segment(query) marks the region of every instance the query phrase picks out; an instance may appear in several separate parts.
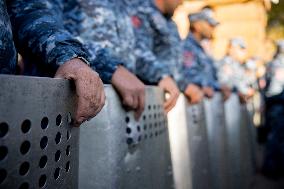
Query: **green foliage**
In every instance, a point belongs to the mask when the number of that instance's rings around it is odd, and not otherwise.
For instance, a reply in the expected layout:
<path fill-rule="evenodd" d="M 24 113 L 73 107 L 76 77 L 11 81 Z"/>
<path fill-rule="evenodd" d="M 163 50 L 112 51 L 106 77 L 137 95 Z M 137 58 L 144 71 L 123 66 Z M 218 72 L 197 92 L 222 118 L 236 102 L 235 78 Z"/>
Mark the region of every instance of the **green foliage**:
<path fill-rule="evenodd" d="M 268 14 L 268 26 L 267 30 L 268 32 L 268 36 L 272 39 L 276 40 L 280 38 L 284 38 L 284 2 L 283 0 L 279 0 L 279 4 L 273 4 L 271 9 Z"/>

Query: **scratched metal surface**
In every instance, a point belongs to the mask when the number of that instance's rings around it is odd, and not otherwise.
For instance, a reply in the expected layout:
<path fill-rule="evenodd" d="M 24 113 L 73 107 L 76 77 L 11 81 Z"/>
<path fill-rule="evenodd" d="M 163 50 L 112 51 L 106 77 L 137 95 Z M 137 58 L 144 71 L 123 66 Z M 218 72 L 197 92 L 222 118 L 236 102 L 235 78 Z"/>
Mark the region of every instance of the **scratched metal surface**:
<path fill-rule="evenodd" d="M 78 159 L 79 129 L 71 127 L 69 123 L 74 110 L 75 99 L 69 82 L 64 80 L 58 79 L 41 78 L 1 75 L 0 78 L 0 188 L 15 189 L 38 188 L 48 188 L 53 189 L 57 188 L 68 189 L 76 189 L 78 185 Z"/>
<path fill-rule="evenodd" d="M 208 138 L 206 127 L 206 121 L 203 103 L 192 106 L 187 106 L 187 115 L 188 121 L 187 121 L 189 136 L 189 144 L 191 159 L 192 182 L 193 189 L 208 189 L 212 187 L 211 170 L 210 172 L 211 167 L 210 166 Z"/>
<path fill-rule="evenodd" d="M 161 91 L 153 86 L 146 89 L 146 107 L 141 118 L 138 122 L 135 121 L 131 112 L 126 112 L 122 107 L 118 96 L 110 85 L 105 87 L 107 98 L 106 105 L 98 116 L 81 126 L 80 139 L 79 189 L 96 188 L 105 189 L 165 189 L 173 187 L 173 177 L 171 161 L 169 141 L 167 121 L 162 105 L 163 101 L 163 95 Z"/>

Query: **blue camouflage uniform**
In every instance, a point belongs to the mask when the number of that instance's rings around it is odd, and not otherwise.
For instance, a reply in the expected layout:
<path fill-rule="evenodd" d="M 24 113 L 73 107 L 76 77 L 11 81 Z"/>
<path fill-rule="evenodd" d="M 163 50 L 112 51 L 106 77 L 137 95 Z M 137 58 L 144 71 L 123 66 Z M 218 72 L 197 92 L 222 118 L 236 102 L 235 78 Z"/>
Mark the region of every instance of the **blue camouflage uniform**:
<path fill-rule="evenodd" d="M 192 34 L 189 34 L 187 38 L 183 41 L 183 64 L 185 75 L 185 77 L 191 78 L 192 83 L 193 83 L 202 87 L 211 87 L 216 90 L 220 90 L 220 87 L 217 76 L 217 71 L 214 64 L 214 60 L 208 55 L 200 44 L 194 37 Z"/>
<path fill-rule="evenodd" d="M 134 72 L 136 60 L 134 53 L 135 39 L 131 20 L 126 10 L 127 3 L 126 0 L 85 0 L 81 1 L 69 0 L 69 3 L 65 3 L 65 7 L 68 7 L 65 16 L 65 25 L 67 29 L 82 40 L 89 47 L 90 53 L 95 54 L 101 49 L 107 49 L 112 57 L 120 61 L 119 63 L 125 65 L 130 71 Z"/>
<path fill-rule="evenodd" d="M 0 1 L 0 21 L 1 19 L 0 26 L 0 74 L 15 74 L 16 70 L 17 56 L 16 50 L 14 45 L 12 32 L 11 25 L 8 13 L 7 12 L 6 1 L 1 0 L 3 1 Z"/>
<path fill-rule="evenodd" d="M 86 8 L 92 2 L 87 2 L 80 4 L 75 0 L 43 0 L 39 1 L 33 0 L 12 0 L 7 3 L 8 11 L 10 15 L 14 33 L 15 43 L 17 48 L 25 60 L 25 74 L 30 75 L 53 76 L 57 68 L 65 62 L 73 58 L 80 58 L 91 65 L 93 69 L 97 71 L 104 82 L 110 82 L 112 75 L 120 63 L 120 61 L 112 57 L 108 49 L 100 48 L 96 44 L 88 43 L 84 45 L 80 39 L 74 37 L 82 28 L 84 19 L 81 14 L 72 14 L 77 12 L 84 4 Z M 95 53 L 88 48 L 92 45 L 96 47 Z M 74 27 L 72 30 L 70 26 L 72 23 Z M 91 12 L 93 10 L 87 9 Z"/>
<path fill-rule="evenodd" d="M 141 3 L 138 5 L 134 3 L 132 11 L 129 11 L 132 20 L 133 26 L 135 32 L 136 42 L 135 54 L 137 59 L 136 66 L 136 74 L 144 81 L 149 84 L 156 84 L 161 79 L 166 76 L 171 76 L 179 83 L 181 83 L 182 77 L 180 70 L 182 65 L 182 51 L 181 40 L 178 33 L 177 28 L 175 24 L 171 19 L 171 18 L 161 14 L 161 13 L 152 0 L 146 1 L 138 1 Z M 184 89 L 185 84 L 179 84 L 181 90 L 185 90 Z M 184 77 L 183 82 L 188 83 Z"/>
<path fill-rule="evenodd" d="M 218 62 L 218 75 L 219 81 L 220 83 L 229 87 L 234 91 L 238 91 L 242 93 L 243 94 L 247 94 L 250 87 L 250 83 L 245 76 L 245 70 L 244 66 L 241 65 L 241 63 L 235 60 L 231 57 L 229 56 L 225 56 L 223 59 Z"/>

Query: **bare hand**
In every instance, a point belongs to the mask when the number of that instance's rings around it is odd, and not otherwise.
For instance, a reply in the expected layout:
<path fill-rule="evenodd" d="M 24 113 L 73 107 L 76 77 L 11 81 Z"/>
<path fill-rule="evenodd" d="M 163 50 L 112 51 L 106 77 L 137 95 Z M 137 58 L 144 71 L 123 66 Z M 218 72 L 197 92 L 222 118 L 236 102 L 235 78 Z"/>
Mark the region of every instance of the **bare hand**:
<path fill-rule="evenodd" d="M 249 88 L 247 94 L 247 95 L 249 99 L 252 98 L 255 94 L 255 90 L 253 88 Z"/>
<path fill-rule="evenodd" d="M 174 80 L 170 77 L 166 77 L 159 82 L 158 85 L 164 92 L 169 94 L 169 98 L 167 99 L 166 100 L 164 104 L 165 111 L 168 113 L 175 105 L 179 96 L 180 91 L 179 90 Z"/>
<path fill-rule="evenodd" d="M 119 66 L 113 75 L 112 80 L 111 79 L 112 84 L 122 98 L 122 104 L 127 108 L 135 111 L 135 119 L 138 121 L 144 110 L 145 104 L 145 85 L 134 75 L 128 71 L 128 70 L 121 66 Z"/>
<path fill-rule="evenodd" d="M 196 104 L 200 103 L 203 99 L 204 94 L 203 93 L 202 89 L 198 86 L 194 84 L 189 84 L 186 89 L 184 93 L 186 96 L 190 104 Z"/>
<path fill-rule="evenodd" d="M 78 102 L 77 107 L 75 114 L 75 118 L 74 123 L 75 126 L 79 126 L 85 121 L 92 118 L 98 114 L 104 106 L 105 100 L 105 96 L 103 84 L 98 74 L 89 67 L 89 66 L 79 59 L 75 58 L 65 63 L 59 67 L 55 75 L 56 78 L 63 78 L 74 81 L 76 88 L 76 94 L 78 98 Z"/>
<path fill-rule="evenodd" d="M 232 93 L 230 88 L 228 86 L 224 85 L 221 86 L 221 91 L 223 95 L 223 100 L 225 101 L 229 99 L 231 95 L 231 93 Z"/>
<path fill-rule="evenodd" d="M 214 94 L 214 90 L 210 87 L 203 87 L 203 90 L 204 94 L 206 97 L 211 99 L 212 97 L 213 99 Z"/>

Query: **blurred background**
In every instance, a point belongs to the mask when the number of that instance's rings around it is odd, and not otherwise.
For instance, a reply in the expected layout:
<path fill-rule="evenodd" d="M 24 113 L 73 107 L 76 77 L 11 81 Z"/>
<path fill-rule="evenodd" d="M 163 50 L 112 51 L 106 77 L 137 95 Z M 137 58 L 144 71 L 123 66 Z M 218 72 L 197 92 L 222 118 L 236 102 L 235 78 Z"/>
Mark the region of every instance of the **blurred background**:
<path fill-rule="evenodd" d="M 284 1 L 276 0 L 189 0 L 179 7 L 175 14 L 174 19 L 178 26 L 181 37 L 183 38 L 187 35 L 189 26 L 188 19 L 185 19 L 189 13 L 197 12 L 203 8 L 209 6 L 214 10 L 216 19 L 221 23 L 216 29 L 212 43 L 212 53 L 215 58 L 219 59 L 223 57 L 230 38 L 239 37 L 244 38 L 248 46 L 248 56 L 252 57 L 256 56 L 261 58 L 263 62 L 267 62 L 271 60 L 275 52 L 275 47 L 273 42 L 284 37 Z"/>
<path fill-rule="evenodd" d="M 187 18 L 187 14 L 195 13 L 206 7 L 210 7 L 214 11 L 214 15 L 219 24 L 214 31 L 213 39 L 210 42 L 209 47 L 210 53 L 216 60 L 220 60 L 226 55 L 230 39 L 237 37 L 240 37 L 244 39 L 247 45 L 247 60 L 252 58 L 257 59 L 257 69 L 256 74 L 257 78 L 265 77 L 268 63 L 271 62 L 276 54 L 277 46 L 276 48 L 277 41 L 284 39 L 284 0 L 203 0 L 187 0 L 177 10 L 174 16 L 174 20 L 177 24 L 181 38 L 185 38 L 189 32 L 189 28 L 190 24 Z M 280 189 L 284 188 L 284 179 L 276 180 L 270 180 L 265 177 L 259 172 L 254 178 L 252 184 L 252 189 Z M 265 120 L 263 113 L 264 105 L 261 95 L 257 94 L 253 97 L 253 102 L 257 110 L 253 119 L 255 126 L 260 128 L 263 123 L 263 117 Z M 264 145 L 258 145 L 257 153 L 258 169 L 261 170 L 263 159 Z"/>

